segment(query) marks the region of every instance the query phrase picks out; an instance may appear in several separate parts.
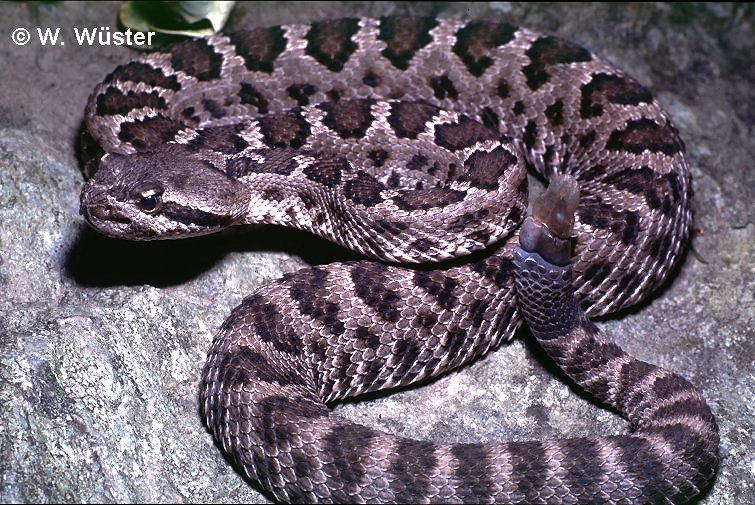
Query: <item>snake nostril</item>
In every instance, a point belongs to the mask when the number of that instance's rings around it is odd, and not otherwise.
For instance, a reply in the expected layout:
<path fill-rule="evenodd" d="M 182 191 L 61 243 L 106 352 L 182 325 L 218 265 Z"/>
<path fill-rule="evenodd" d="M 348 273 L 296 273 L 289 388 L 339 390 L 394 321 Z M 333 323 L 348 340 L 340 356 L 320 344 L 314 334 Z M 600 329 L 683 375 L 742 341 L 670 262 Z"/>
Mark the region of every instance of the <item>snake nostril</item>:
<path fill-rule="evenodd" d="M 113 223 L 131 224 L 132 220 L 126 215 L 120 212 L 118 208 L 110 203 L 104 202 L 93 203 L 85 199 L 80 206 L 80 212 L 90 223 L 95 224 L 94 221 L 108 222 Z"/>
<path fill-rule="evenodd" d="M 88 207 L 88 211 L 89 215 L 98 219 L 103 220 L 109 220 L 112 215 L 112 210 L 110 205 L 104 204 L 99 205 L 92 205 Z"/>
<path fill-rule="evenodd" d="M 100 204 L 88 205 L 85 209 L 85 216 L 91 220 L 93 218 L 102 221 L 115 222 L 129 224 L 131 223 L 131 219 L 121 214 L 111 204 L 105 203 Z"/>

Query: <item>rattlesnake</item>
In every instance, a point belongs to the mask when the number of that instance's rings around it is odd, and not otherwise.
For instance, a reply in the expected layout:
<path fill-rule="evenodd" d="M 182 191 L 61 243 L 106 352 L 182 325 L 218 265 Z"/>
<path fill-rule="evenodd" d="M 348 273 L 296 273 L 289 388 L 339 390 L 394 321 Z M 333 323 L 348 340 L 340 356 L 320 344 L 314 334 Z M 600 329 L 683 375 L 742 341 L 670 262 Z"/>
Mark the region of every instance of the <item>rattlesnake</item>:
<path fill-rule="evenodd" d="M 132 239 L 170 238 L 212 232 L 234 224 L 267 222 L 306 229 L 381 261 L 360 261 L 303 269 L 258 290 L 233 311 L 214 340 L 203 375 L 202 401 L 208 427 L 241 468 L 277 499 L 295 501 L 452 501 L 526 503 L 662 503 L 687 499 L 712 479 L 718 460 L 718 427 L 700 394 L 681 377 L 627 356 L 585 318 L 632 305 L 665 280 L 689 234 L 691 185 L 681 139 L 649 92 L 626 74 L 573 43 L 502 23 L 423 18 L 346 19 L 259 29 L 186 42 L 120 66 L 95 88 L 85 112 L 88 132 L 105 152 L 88 166 L 93 175 L 82 191 L 82 215 L 102 233 Z M 400 438 L 349 422 L 331 411 L 325 404 L 347 397 L 424 380 L 472 361 L 512 336 L 523 316 L 549 355 L 577 384 L 630 419 L 636 431 L 626 436 L 539 442 L 451 445 Z M 526 164 L 552 182 L 522 232 L 518 228 L 526 213 Z"/>

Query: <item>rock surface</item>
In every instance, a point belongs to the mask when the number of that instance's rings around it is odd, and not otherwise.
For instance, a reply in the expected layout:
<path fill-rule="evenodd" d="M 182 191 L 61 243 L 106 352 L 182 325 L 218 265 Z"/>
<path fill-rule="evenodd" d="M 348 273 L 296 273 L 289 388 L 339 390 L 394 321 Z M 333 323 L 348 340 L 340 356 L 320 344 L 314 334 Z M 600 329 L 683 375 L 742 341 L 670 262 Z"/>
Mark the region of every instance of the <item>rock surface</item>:
<path fill-rule="evenodd" d="M 115 26 L 117 3 L 3 4 L 0 25 L 0 345 L 0 502 L 214 502 L 263 500 L 255 484 L 240 476 L 223 456 L 202 423 L 197 402 L 200 373 L 213 334 L 233 306 L 258 286 L 305 265 L 343 259 L 345 252 L 302 233 L 264 228 L 170 243 L 131 243 L 104 238 L 89 230 L 77 210 L 82 179 L 74 148 L 86 98 L 96 82 L 134 53 L 126 47 L 76 45 L 72 28 Z M 351 15 L 417 14 L 497 18 L 571 39 L 618 64 L 654 91 L 673 118 L 686 142 L 695 183 L 696 231 L 692 249 L 671 282 L 647 304 L 601 325 L 630 354 L 681 373 L 700 388 L 711 405 L 720 425 L 722 461 L 716 481 L 698 502 L 706 505 L 755 503 L 755 462 L 753 455 L 755 268 L 755 171 L 752 160 L 755 116 L 753 7 L 747 5 L 591 4 L 590 5 L 333 3 L 309 5 L 267 4 L 239 6 L 231 16 L 230 29 Z M 520 440 L 615 433 L 627 424 L 569 387 L 524 331 L 518 337 L 479 362 L 426 385 L 336 407 L 351 418 L 405 436 L 446 441 Z M 36 38 L 36 28 L 60 28 L 66 46 L 42 46 Z M 32 41 L 23 47 L 11 43 L 11 34 L 17 26 L 32 30 Z"/>

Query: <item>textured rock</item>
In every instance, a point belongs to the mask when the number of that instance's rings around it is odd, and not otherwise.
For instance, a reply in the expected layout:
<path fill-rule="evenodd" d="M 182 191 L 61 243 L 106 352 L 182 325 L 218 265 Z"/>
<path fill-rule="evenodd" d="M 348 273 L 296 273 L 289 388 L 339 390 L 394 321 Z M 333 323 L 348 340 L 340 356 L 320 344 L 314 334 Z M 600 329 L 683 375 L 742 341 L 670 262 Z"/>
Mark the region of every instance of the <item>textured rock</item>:
<path fill-rule="evenodd" d="M 125 47 L 75 46 L 71 28 L 114 25 L 118 4 L 5 4 L 0 22 L 0 229 L 0 301 L 0 502 L 174 501 L 260 501 L 255 485 L 240 476 L 223 456 L 202 424 L 197 403 L 199 376 L 212 335 L 233 306 L 257 286 L 304 265 L 343 259 L 350 255 L 322 241 L 297 232 L 264 228 L 176 242 L 130 243 L 101 237 L 87 228 L 77 211 L 81 179 L 74 147 L 85 101 L 95 82 L 133 53 Z M 692 251 L 665 290 L 634 311 L 600 323 L 630 354 L 681 373 L 703 391 L 720 423 L 723 457 L 717 480 L 700 503 L 708 505 L 755 502 L 753 449 L 755 269 L 755 184 L 753 126 L 755 119 L 752 10 L 748 5 L 522 5 L 505 3 L 448 5 L 331 3 L 290 7 L 270 4 L 240 6 L 232 16 L 231 27 L 297 22 L 347 15 L 422 14 L 499 18 L 572 39 L 608 58 L 650 87 L 669 111 L 687 144 L 695 183 L 696 232 Z M 444 441 L 513 440 L 615 433 L 627 424 L 570 388 L 525 332 L 481 361 L 427 385 L 336 407 L 358 421 L 402 435 Z M 58 27 L 71 40 L 66 46 L 14 45 L 9 36 L 15 28 Z"/>

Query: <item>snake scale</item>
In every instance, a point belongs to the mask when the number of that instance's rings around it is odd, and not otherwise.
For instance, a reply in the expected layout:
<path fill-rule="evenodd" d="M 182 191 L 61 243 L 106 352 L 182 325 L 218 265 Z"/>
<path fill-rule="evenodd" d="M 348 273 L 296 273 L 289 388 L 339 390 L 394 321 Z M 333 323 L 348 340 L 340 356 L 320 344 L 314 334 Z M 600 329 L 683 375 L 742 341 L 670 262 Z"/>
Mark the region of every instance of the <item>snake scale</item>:
<path fill-rule="evenodd" d="M 689 234 L 691 183 L 681 139 L 649 91 L 621 71 L 574 43 L 499 22 L 391 17 L 335 20 L 257 29 L 185 42 L 119 66 L 96 87 L 85 110 L 88 133 L 103 150 L 88 166 L 90 175 L 81 196 L 81 212 L 100 233 L 130 239 L 174 238 L 213 232 L 235 224 L 270 223 L 309 230 L 373 259 L 304 269 L 257 290 L 232 311 L 212 343 L 203 376 L 201 401 L 209 430 L 248 475 L 279 501 L 337 502 L 668 503 L 688 500 L 712 480 L 718 461 L 718 429 L 704 398 L 682 377 L 627 355 L 586 318 L 633 305 L 666 279 Z M 326 404 L 363 393 L 423 381 L 472 361 L 512 336 L 524 318 L 545 351 L 581 388 L 632 421 L 630 434 L 599 438 L 480 444 L 445 444 L 401 438 L 350 422 L 332 412 Z M 527 219 L 527 166 L 551 183 Z"/>

